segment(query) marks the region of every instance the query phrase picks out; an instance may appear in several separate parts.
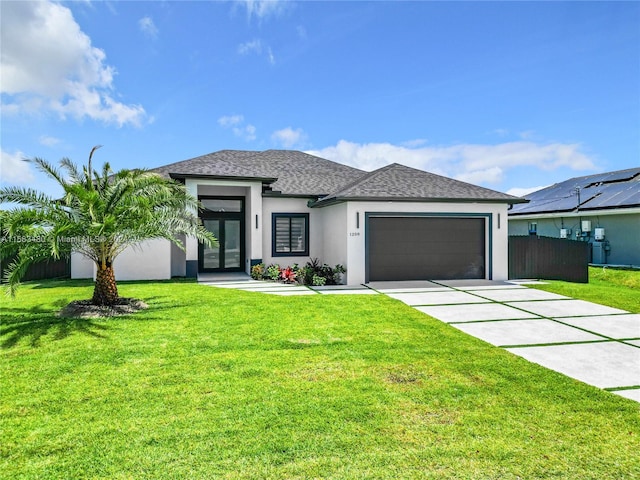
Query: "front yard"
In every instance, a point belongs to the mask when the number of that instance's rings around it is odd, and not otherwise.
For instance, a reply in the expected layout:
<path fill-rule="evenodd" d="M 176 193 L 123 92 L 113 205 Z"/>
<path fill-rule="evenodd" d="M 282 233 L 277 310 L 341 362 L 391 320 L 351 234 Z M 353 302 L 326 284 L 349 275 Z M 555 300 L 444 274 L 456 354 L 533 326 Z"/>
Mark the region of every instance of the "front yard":
<path fill-rule="evenodd" d="M 120 294 L 144 299 L 151 308 L 133 316 L 109 319 L 65 320 L 52 314 L 73 299 L 90 298 L 92 289 L 87 281 L 28 283 L 15 300 L 0 298 L 2 362 L 0 399 L 1 451 L 0 471 L 3 478 L 136 478 L 170 479 L 323 478 L 341 479 L 460 478 L 536 478 L 615 479 L 640 477 L 640 404 L 549 371 L 469 336 L 385 296 L 325 296 L 283 297 L 213 288 L 188 282 L 122 283 Z"/>

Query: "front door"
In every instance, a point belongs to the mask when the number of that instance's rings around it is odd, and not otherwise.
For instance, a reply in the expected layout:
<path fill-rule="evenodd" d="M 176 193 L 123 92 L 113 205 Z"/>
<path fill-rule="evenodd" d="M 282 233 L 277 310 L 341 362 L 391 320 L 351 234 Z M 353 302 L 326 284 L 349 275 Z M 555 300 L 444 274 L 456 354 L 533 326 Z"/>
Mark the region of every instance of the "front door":
<path fill-rule="evenodd" d="M 215 235 L 219 245 L 215 247 L 209 247 L 200 242 L 199 249 L 199 272 L 208 272 L 243 271 L 245 262 L 244 243 L 244 199 L 231 197 L 199 197 L 204 210 L 200 214 L 204 227 Z"/>

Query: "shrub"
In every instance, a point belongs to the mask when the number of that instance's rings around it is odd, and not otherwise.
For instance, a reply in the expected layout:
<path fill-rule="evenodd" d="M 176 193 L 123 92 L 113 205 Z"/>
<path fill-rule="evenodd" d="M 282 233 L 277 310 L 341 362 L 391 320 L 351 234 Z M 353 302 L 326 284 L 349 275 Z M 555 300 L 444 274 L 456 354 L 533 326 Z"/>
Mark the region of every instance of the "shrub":
<path fill-rule="evenodd" d="M 318 275 L 313 275 L 312 281 L 312 285 L 315 286 L 323 286 L 326 284 L 327 280 L 326 278 Z"/>
<path fill-rule="evenodd" d="M 264 263 L 260 263 L 253 266 L 252 265 L 251 272 L 251 277 L 256 280 L 262 280 L 264 279 L 265 271 L 265 265 Z"/>
<path fill-rule="evenodd" d="M 272 264 L 267 267 L 264 276 L 264 278 L 272 280 L 277 281 L 280 279 L 281 273 L 281 269 L 279 265 L 277 264 Z"/>
<path fill-rule="evenodd" d="M 300 282 L 308 285 L 312 285 L 316 286 L 321 285 L 336 285 L 341 283 L 342 278 L 342 274 L 346 272 L 345 268 L 341 265 L 337 265 L 333 268 L 326 264 L 321 264 L 317 258 L 313 258 L 302 268 L 300 270 L 298 275 Z"/>
<path fill-rule="evenodd" d="M 280 281 L 286 283 L 293 283 L 297 282 L 304 285 L 317 286 L 341 284 L 342 274 L 346 272 L 345 268 L 341 265 L 337 265 L 333 268 L 326 264 L 321 264 L 316 257 L 302 267 L 297 264 L 282 269 L 278 264 L 274 264 L 266 266 L 262 263 L 255 265 L 251 268 L 251 277 L 256 280 L 263 280 Z"/>
<path fill-rule="evenodd" d="M 284 283 L 294 283 L 296 280 L 297 275 L 296 270 L 296 266 L 292 267 L 288 267 L 282 270 L 281 273 L 281 278 Z"/>

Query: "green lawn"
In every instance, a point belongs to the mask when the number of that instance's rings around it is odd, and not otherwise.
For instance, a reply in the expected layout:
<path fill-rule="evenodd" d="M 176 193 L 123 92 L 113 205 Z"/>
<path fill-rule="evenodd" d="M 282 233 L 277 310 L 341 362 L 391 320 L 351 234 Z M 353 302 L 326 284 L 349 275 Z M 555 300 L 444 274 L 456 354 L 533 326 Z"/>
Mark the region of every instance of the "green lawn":
<path fill-rule="evenodd" d="M 589 283 L 585 284 L 556 281 L 544 281 L 548 284 L 531 286 L 539 289 L 556 293 L 605 305 L 635 313 L 640 313 L 640 270 L 621 270 L 598 267 L 589 267 Z"/>
<path fill-rule="evenodd" d="M 90 297 L 92 287 L 86 282 L 27 283 L 15 300 L 1 297 L 0 477 L 9 479 L 60 479 L 93 478 L 116 479 L 280 479 L 285 478 L 378 479 L 449 478 L 480 479 L 615 479 L 640 477 L 640 404 L 551 372 L 464 334 L 386 296 L 328 296 L 281 297 L 201 286 L 190 282 L 123 283 L 119 293 L 147 300 L 151 308 L 134 316 L 115 319 L 64 320 L 52 314 L 69 301 Z"/>

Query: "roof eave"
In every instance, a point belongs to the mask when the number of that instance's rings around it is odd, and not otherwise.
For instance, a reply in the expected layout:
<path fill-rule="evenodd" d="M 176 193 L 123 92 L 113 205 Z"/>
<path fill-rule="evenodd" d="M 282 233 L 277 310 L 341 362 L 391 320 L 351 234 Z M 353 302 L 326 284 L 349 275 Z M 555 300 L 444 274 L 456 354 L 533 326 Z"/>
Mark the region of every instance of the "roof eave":
<path fill-rule="evenodd" d="M 311 208 L 328 206 L 349 201 L 380 202 L 401 202 L 406 203 L 410 202 L 427 203 L 505 203 L 509 204 L 522 203 L 527 203 L 528 200 L 520 198 L 506 199 L 464 198 L 433 198 L 411 197 L 331 197 L 333 198 L 322 199 L 312 203 L 309 205 Z"/>
<path fill-rule="evenodd" d="M 199 178 L 213 180 L 245 181 L 251 181 L 264 183 L 268 183 L 268 184 L 276 182 L 278 178 L 268 177 L 261 177 L 241 176 L 219 175 L 196 174 L 180 173 L 169 173 L 169 176 L 174 179 Z"/>
<path fill-rule="evenodd" d="M 299 198 L 312 199 L 316 199 L 322 195 L 308 194 L 296 194 L 267 191 L 268 192 L 263 192 L 262 196 L 266 198 Z"/>

